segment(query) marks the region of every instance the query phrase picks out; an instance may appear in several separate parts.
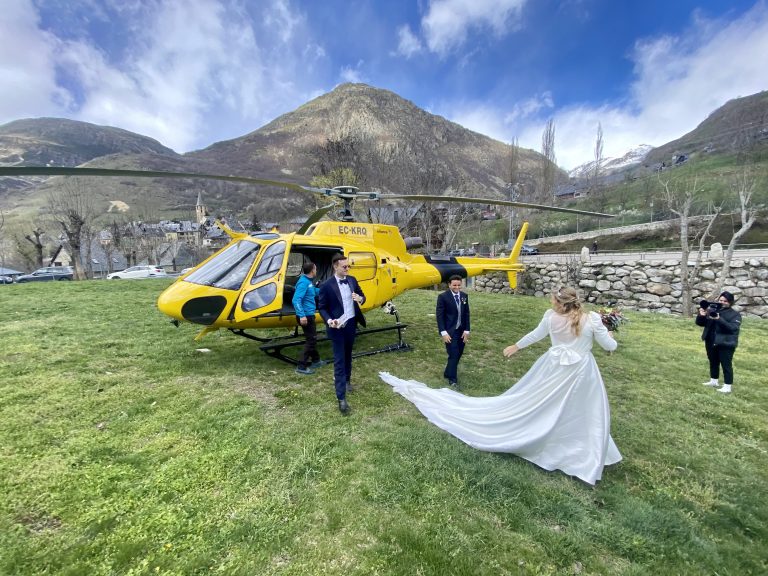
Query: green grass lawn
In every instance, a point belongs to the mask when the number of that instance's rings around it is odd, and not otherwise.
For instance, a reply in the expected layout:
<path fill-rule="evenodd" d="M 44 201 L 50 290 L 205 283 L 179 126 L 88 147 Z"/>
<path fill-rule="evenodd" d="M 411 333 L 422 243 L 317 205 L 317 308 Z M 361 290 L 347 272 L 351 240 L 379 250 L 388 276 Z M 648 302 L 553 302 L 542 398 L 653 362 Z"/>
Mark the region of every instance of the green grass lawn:
<path fill-rule="evenodd" d="M 693 320 L 628 312 L 631 323 L 618 334 L 619 350 L 612 355 L 596 350 L 612 406 L 612 434 L 625 460 L 607 469 L 595 489 L 560 473 L 548 473 L 515 456 L 478 452 L 429 424 L 415 408 L 378 379 L 380 369 L 440 386 L 445 355 L 433 323 L 435 292 L 413 290 L 397 301 L 413 352 L 381 354 L 354 360 L 350 417 L 338 414 L 329 365 L 313 376 L 297 376 L 291 367 L 259 352 L 256 343 L 220 331 L 195 344 L 193 326 L 173 327 L 154 305 L 167 280 L 131 282 L 94 281 L 0 286 L 0 574 L 174 574 L 299 575 L 702 574 L 739 575 L 768 573 L 768 393 L 766 385 L 768 322 L 746 320 L 736 355 L 734 395 L 725 396 L 701 385 L 708 377 L 704 348 Z M 543 299 L 472 293 L 473 336 L 459 370 L 467 395 L 497 395 L 509 387 L 545 349 L 543 342 L 506 361 L 500 351 L 536 325 L 548 303 Z M 393 318 L 375 310 L 367 315 L 373 326 L 389 324 Z M 386 343 L 386 336 L 358 340 L 359 348 Z"/>

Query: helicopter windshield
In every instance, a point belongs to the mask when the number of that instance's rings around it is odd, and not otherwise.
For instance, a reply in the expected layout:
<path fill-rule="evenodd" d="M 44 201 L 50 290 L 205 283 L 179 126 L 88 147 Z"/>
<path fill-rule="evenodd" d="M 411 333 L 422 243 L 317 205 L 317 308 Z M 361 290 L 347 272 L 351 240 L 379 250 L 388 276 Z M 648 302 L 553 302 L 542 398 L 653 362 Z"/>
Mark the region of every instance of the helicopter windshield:
<path fill-rule="evenodd" d="M 226 248 L 218 255 L 187 276 L 184 281 L 231 290 L 239 290 L 258 253 L 261 246 L 253 241 L 241 241 Z"/>

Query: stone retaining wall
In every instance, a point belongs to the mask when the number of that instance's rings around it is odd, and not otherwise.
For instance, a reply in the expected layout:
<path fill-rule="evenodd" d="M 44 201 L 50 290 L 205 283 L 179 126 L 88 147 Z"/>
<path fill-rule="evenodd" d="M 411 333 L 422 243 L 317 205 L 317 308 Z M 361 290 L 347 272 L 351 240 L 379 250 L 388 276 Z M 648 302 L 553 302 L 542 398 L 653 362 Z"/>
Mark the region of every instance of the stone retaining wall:
<path fill-rule="evenodd" d="M 582 262 L 577 256 L 558 262 L 528 263 L 526 271 L 518 274 L 518 286 L 514 293 L 543 297 L 550 294 L 553 289 L 562 285 L 574 285 L 579 287 L 582 297 L 592 304 L 603 305 L 614 303 L 621 308 L 672 314 L 680 314 L 682 310 L 681 302 L 680 261 L 670 260 L 653 262 L 641 261 L 613 261 L 609 260 Z M 732 259 L 730 274 L 722 288 L 731 292 L 737 297 L 734 307 L 745 316 L 768 318 L 768 258 L 753 258 L 746 260 Z M 699 279 L 692 284 L 693 301 L 713 298 L 712 290 L 721 273 L 723 260 L 704 260 L 701 264 Z M 505 272 L 476 277 L 471 284 L 475 291 L 512 293 Z"/>

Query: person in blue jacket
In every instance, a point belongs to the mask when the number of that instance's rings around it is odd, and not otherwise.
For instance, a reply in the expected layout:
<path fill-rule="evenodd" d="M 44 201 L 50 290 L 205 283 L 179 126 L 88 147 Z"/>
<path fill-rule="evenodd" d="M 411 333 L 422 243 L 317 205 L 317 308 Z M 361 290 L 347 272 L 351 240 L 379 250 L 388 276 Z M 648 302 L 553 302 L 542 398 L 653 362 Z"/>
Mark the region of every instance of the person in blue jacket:
<path fill-rule="evenodd" d="M 302 374 L 313 374 L 315 368 L 321 365 L 320 357 L 317 348 L 317 331 L 315 318 L 316 310 L 316 296 L 318 291 L 313 280 L 317 273 L 316 264 L 307 261 L 302 268 L 303 273 L 296 284 L 292 302 L 297 318 L 305 337 L 305 344 L 295 372 Z"/>

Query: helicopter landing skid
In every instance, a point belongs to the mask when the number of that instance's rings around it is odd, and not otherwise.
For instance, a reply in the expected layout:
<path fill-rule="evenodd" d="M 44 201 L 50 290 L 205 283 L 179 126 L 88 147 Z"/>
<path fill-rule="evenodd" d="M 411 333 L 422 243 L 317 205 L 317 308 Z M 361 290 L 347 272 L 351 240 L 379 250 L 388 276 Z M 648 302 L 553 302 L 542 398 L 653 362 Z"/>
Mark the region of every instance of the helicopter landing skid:
<path fill-rule="evenodd" d="M 399 323 L 391 326 L 360 330 L 357 332 L 357 336 L 394 330 L 398 330 L 398 341 L 394 343 L 372 350 L 353 352 L 352 357 L 354 358 L 373 355 L 384 352 L 409 351 L 412 349 L 410 345 L 404 342 L 402 332 L 408 325 Z M 283 350 L 304 345 L 306 339 L 300 338 L 300 339 L 284 342 L 274 341 L 260 346 L 259 348 L 268 355 L 293 365 L 298 365 L 298 360 L 283 353 Z M 326 331 L 318 334 L 317 343 L 324 342 L 329 340 Z M 333 364 L 333 359 L 324 361 L 324 364 Z M 247 337 L 251 337 L 250 335 L 240 334 Z"/>
<path fill-rule="evenodd" d="M 277 341 L 298 338 L 298 326 L 294 330 L 293 334 L 268 338 L 261 337 L 251 334 L 247 333 L 244 329 L 229 329 L 233 334 L 249 339 L 264 343 Z"/>

